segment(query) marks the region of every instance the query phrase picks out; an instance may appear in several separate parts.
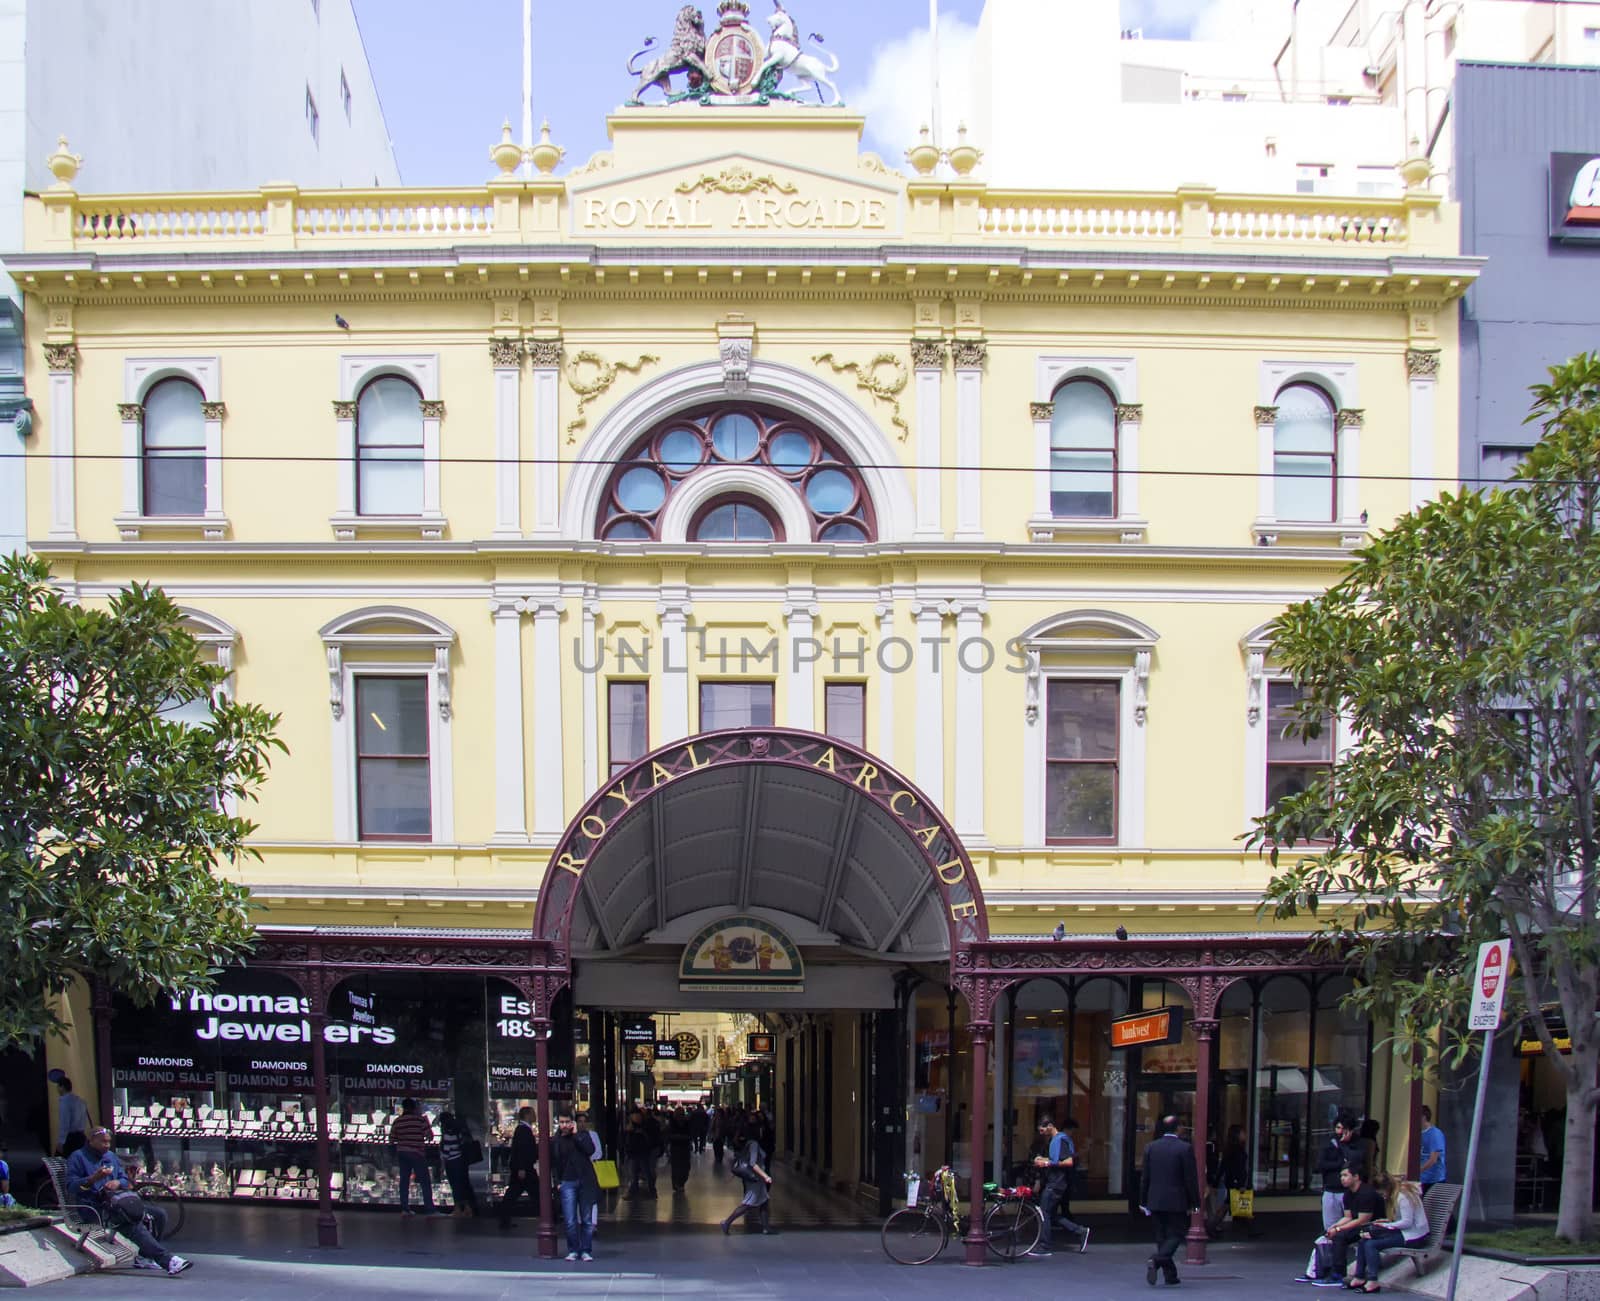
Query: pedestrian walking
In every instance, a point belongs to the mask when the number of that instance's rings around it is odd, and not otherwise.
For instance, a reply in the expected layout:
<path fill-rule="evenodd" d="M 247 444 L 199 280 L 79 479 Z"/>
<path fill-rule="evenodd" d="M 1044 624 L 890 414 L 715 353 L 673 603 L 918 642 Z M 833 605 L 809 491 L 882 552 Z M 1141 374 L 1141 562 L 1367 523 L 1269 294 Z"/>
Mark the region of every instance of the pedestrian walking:
<path fill-rule="evenodd" d="M 1436 1183 L 1445 1181 L 1447 1177 L 1446 1142 L 1443 1132 L 1434 1124 L 1432 1110 L 1424 1105 L 1420 1111 L 1422 1126 L 1420 1137 L 1421 1161 L 1419 1183 L 1425 1189 Z"/>
<path fill-rule="evenodd" d="M 587 1110 L 577 1113 L 576 1121 L 579 1140 L 587 1145 L 591 1160 L 591 1166 L 603 1159 L 603 1145 L 599 1135 L 594 1129 L 591 1116 Z M 597 1194 L 590 1209 L 590 1233 L 591 1251 L 598 1234 L 598 1226 L 600 1199 L 597 1172 L 596 1189 Z"/>
<path fill-rule="evenodd" d="M 425 1212 L 431 1215 L 435 1211 L 426 1147 L 435 1139 L 431 1123 L 421 1111 L 417 1099 L 407 1098 L 402 1101 L 400 1114 L 391 1124 L 389 1138 L 395 1152 L 399 1173 L 399 1200 L 402 1217 L 414 1216 L 409 1204 L 411 1182 L 414 1178 L 420 1190 Z"/>
<path fill-rule="evenodd" d="M 1173 1255 L 1184 1240 L 1189 1218 L 1198 1208 L 1200 1200 L 1198 1173 L 1193 1147 L 1180 1136 L 1177 1116 L 1169 1115 L 1160 1119 L 1158 1136 L 1145 1150 L 1140 1189 L 1139 1207 L 1153 1220 L 1155 1252 L 1147 1261 L 1146 1283 L 1155 1286 L 1158 1271 L 1169 1286 L 1180 1282 Z"/>
<path fill-rule="evenodd" d="M 1231 1194 L 1236 1191 L 1247 1191 L 1251 1186 L 1251 1178 L 1248 1147 L 1241 1124 L 1229 1127 L 1226 1141 L 1217 1161 L 1215 1172 L 1208 1172 L 1209 1198 L 1210 1202 L 1207 1218 L 1207 1232 L 1212 1237 L 1220 1237 L 1224 1223 L 1231 1214 Z"/>
<path fill-rule="evenodd" d="M 712 1107 L 708 1122 L 708 1136 L 712 1146 L 715 1164 L 720 1167 L 723 1160 L 726 1135 L 726 1109 L 721 1107 Z"/>
<path fill-rule="evenodd" d="M 599 1189 L 592 1163 L 592 1147 L 586 1138 L 580 1138 L 572 1112 L 563 1112 L 558 1118 L 558 1132 L 551 1149 L 552 1174 L 559 1190 L 568 1248 L 566 1259 L 570 1262 L 592 1262 L 591 1210 L 598 1204 Z"/>
<path fill-rule="evenodd" d="M 510 1227 L 513 1208 L 525 1194 L 532 1201 L 534 1212 L 538 1212 L 540 1203 L 537 1179 L 537 1144 L 532 1125 L 535 1109 L 531 1106 L 523 1106 L 517 1113 L 518 1123 L 513 1133 L 510 1149 L 510 1169 L 507 1187 L 499 1205 L 500 1228 L 505 1229 Z"/>
<path fill-rule="evenodd" d="M 649 1133 L 642 1110 L 636 1110 L 630 1117 L 625 1139 L 629 1171 L 628 1197 L 655 1196 L 653 1177 L 654 1157 Z"/>
<path fill-rule="evenodd" d="M 1045 1140 L 1045 1154 L 1034 1158 L 1034 1167 L 1043 1174 L 1044 1186 L 1041 1202 L 1042 1227 L 1038 1245 L 1028 1254 L 1039 1257 L 1052 1256 L 1053 1230 L 1057 1223 L 1067 1232 L 1079 1238 L 1079 1252 L 1086 1251 L 1090 1234 L 1089 1228 L 1070 1220 L 1070 1186 L 1076 1162 L 1075 1144 L 1069 1134 L 1058 1129 L 1053 1116 L 1047 1114 L 1039 1123 L 1039 1136 Z M 1076 1122 L 1069 1118 L 1066 1122 L 1067 1128 L 1076 1129 Z"/>
<path fill-rule="evenodd" d="M 75 1093 L 72 1080 L 63 1073 L 53 1073 L 59 1092 L 58 1108 L 59 1152 L 64 1157 L 70 1156 L 78 1149 L 85 1146 L 90 1124 L 88 1108 L 83 1098 Z"/>
<path fill-rule="evenodd" d="M 680 1107 L 669 1117 L 667 1140 L 672 1186 L 674 1192 L 683 1192 L 689 1176 L 692 1156 L 693 1135 L 688 1118 Z"/>
<path fill-rule="evenodd" d="M 452 1214 L 458 1217 L 474 1217 L 478 1213 L 479 1203 L 471 1179 L 470 1166 L 481 1157 L 481 1147 L 471 1134 L 466 1122 L 453 1112 L 448 1110 L 441 1113 L 439 1120 L 441 1156 L 444 1172 L 450 1186 L 454 1209 Z"/>
<path fill-rule="evenodd" d="M 752 1132 L 736 1136 L 737 1153 L 730 1168 L 732 1173 L 741 1179 L 745 1191 L 740 1203 L 721 1224 L 724 1235 L 730 1234 L 733 1223 L 742 1217 L 754 1216 L 760 1234 L 770 1234 L 770 1189 L 773 1182 L 766 1168 L 768 1155 Z"/>

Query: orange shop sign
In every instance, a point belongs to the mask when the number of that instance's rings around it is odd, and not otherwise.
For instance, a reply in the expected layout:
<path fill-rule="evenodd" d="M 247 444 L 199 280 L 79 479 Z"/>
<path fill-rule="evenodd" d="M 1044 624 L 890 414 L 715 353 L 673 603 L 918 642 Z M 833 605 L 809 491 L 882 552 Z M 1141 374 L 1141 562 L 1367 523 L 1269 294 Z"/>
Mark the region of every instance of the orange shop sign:
<path fill-rule="evenodd" d="M 1182 1008 L 1170 1007 L 1116 1019 L 1111 1022 L 1111 1049 L 1121 1049 L 1178 1043 L 1182 1036 Z"/>

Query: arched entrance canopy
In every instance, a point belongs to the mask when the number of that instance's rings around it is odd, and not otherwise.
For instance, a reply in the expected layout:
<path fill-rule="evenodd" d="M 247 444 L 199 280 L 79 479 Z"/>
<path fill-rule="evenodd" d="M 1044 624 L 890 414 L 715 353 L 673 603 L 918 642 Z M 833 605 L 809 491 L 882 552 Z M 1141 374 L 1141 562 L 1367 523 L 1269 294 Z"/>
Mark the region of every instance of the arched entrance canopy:
<path fill-rule="evenodd" d="M 844 947 L 897 960 L 948 960 L 988 937 L 987 912 L 966 851 L 935 805 L 911 783 L 873 755 L 829 737 L 780 727 L 705 733 L 661 747 L 632 764 L 590 798 L 555 849 L 540 889 L 533 938 L 550 944 L 551 961 L 569 969 L 573 953 L 617 952 L 647 941 L 678 919 L 712 910 L 767 910 L 805 921 Z"/>

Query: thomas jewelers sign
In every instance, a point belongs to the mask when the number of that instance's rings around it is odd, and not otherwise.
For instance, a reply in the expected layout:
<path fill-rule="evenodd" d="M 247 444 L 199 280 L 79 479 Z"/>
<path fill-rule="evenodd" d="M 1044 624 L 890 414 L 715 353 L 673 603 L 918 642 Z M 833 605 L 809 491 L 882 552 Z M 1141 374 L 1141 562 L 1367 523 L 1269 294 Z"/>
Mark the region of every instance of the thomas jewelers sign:
<path fill-rule="evenodd" d="M 307 1044 L 312 1041 L 309 1000 L 292 994 L 237 993 L 218 992 L 175 996 L 170 999 L 171 1010 L 193 1017 L 192 1035 L 196 1040 L 257 1044 L 271 1043 Z M 393 1045 L 396 1039 L 394 1028 L 375 1024 L 354 1024 L 331 1021 L 324 1026 L 325 1043 Z"/>

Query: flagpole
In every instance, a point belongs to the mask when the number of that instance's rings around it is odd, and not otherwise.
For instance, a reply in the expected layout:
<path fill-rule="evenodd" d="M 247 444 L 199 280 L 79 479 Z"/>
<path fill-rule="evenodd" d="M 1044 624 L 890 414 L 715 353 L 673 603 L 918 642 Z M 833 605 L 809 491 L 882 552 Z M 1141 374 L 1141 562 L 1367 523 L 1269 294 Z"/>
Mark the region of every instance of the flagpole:
<path fill-rule="evenodd" d="M 522 145 L 525 150 L 523 172 L 525 179 L 532 177 L 531 162 L 525 153 L 532 147 L 532 0 L 522 0 Z"/>
<path fill-rule="evenodd" d="M 941 122 L 940 91 L 940 59 L 938 25 L 938 0 L 929 0 L 931 63 L 931 84 L 932 98 L 931 119 L 932 141 L 935 146 L 941 148 L 943 140 Z"/>

